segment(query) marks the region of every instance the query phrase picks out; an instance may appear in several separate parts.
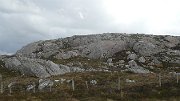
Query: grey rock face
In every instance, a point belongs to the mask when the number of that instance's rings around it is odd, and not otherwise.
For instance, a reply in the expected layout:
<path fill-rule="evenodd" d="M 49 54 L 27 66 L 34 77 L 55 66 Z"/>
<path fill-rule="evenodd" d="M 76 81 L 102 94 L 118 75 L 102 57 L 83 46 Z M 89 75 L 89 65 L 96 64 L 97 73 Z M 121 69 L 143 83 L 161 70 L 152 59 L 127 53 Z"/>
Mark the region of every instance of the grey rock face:
<path fill-rule="evenodd" d="M 55 58 L 60 59 L 67 59 L 78 56 L 79 55 L 80 55 L 78 51 L 76 50 L 73 51 L 61 52 L 56 55 Z"/>
<path fill-rule="evenodd" d="M 8 56 L 4 55 L 0 55 L 0 60 L 4 60 L 2 59 L 7 57 Z"/>
<path fill-rule="evenodd" d="M 124 41 L 101 41 L 87 45 L 83 46 L 84 47 L 79 47 L 79 50 L 82 51 L 82 56 L 85 57 L 96 59 L 101 58 L 106 58 L 110 57 L 115 53 L 119 51 L 125 50 L 127 46 L 127 43 Z"/>
<path fill-rule="evenodd" d="M 107 58 L 112 57 L 112 55 L 120 51 L 126 50 L 130 48 L 131 48 L 137 53 L 143 56 L 150 56 L 155 54 L 161 51 L 163 49 L 161 48 L 169 47 L 173 47 L 180 43 L 179 38 L 170 36 L 166 36 L 163 40 L 159 35 L 157 39 L 156 37 L 157 36 L 148 35 L 141 35 L 131 34 L 133 35 L 128 34 L 108 33 L 110 34 L 105 34 L 91 35 L 77 36 L 61 39 L 52 40 L 35 42 L 28 45 L 24 47 L 15 54 L 23 57 L 36 58 L 47 58 L 47 59 L 51 57 L 59 59 L 68 59 L 72 57 L 80 56 L 85 57 L 96 59 L 103 58 Z"/>
<path fill-rule="evenodd" d="M 61 65 L 59 65 L 62 73 L 66 73 L 71 72 L 71 71 L 70 67 L 63 65 L 59 64 Z"/>
<path fill-rule="evenodd" d="M 15 67 L 17 67 L 21 65 L 21 62 L 15 57 L 11 57 L 13 58 L 5 59 L 5 65 L 8 69 L 13 70 L 15 65 Z"/>
<path fill-rule="evenodd" d="M 37 42 L 31 43 L 23 47 L 21 50 L 17 51 L 16 55 L 19 55 L 25 57 L 29 57 L 33 58 L 37 56 L 36 55 L 35 53 L 38 53 L 42 51 L 41 46 L 39 46 L 39 42 L 40 43 L 43 41 L 39 41 Z"/>
<path fill-rule="evenodd" d="M 161 63 L 164 63 L 169 64 L 164 66 L 173 66 L 173 64 L 176 66 L 180 66 L 180 51 L 178 50 L 169 50 L 162 52 L 158 54 L 159 55 L 154 58 L 158 59 Z"/>
<path fill-rule="evenodd" d="M 180 39 L 179 41 L 176 37 L 170 36 L 168 36 L 163 39 L 167 40 L 165 41 L 165 45 L 170 48 L 176 46 L 180 41 Z"/>
<path fill-rule="evenodd" d="M 150 71 L 142 67 L 137 65 L 137 63 L 133 60 L 129 61 L 128 63 L 130 67 L 129 66 L 129 70 L 135 73 L 150 73 Z"/>
<path fill-rule="evenodd" d="M 133 50 L 143 56 L 150 56 L 154 54 L 159 52 L 161 50 L 157 50 L 156 44 L 155 46 L 154 44 L 142 41 L 135 43 L 134 47 L 133 45 Z"/>
<path fill-rule="evenodd" d="M 171 51 L 167 51 L 166 54 L 172 56 L 180 56 L 180 50 L 169 50 Z"/>
<path fill-rule="evenodd" d="M 26 75 L 39 77 L 42 78 L 49 77 L 50 75 L 46 70 L 46 68 L 38 63 L 33 62 L 29 61 L 24 61 L 26 62 L 22 63 L 23 65 L 19 67 L 22 68 L 18 71 L 22 72 L 20 73 Z M 17 69 L 19 68 L 15 67 L 13 68 Z"/>
<path fill-rule="evenodd" d="M 70 72 L 85 71 L 84 69 L 80 68 L 81 66 L 73 67 L 73 64 L 69 64 L 69 67 L 61 64 L 56 64 L 51 61 L 58 59 L 71 59 L 74 57 L 85 57 L 93 59 L 107 59 L 113 57 L 114 62 L 117 62 L 119 60 L 125 60 L 119 62 L 122 66 L 127 65 L 127 60 L 135 60 L 141 63 L 145 63 L 150 66 L 155 65 L 159 63 L 168 63 L 172 64 L 173 63 L 179 66 L 180 62 L 180 53 L 179 49 L 180 41 L 180 37 L 168 36 L 160 36 L 137 34 L 132 34 L 106 33 L 104 34 L 92 35 L 74 36 L 66 38 L 60 39 L 41 41 L 36 42 L 29 44 L 18 51 L 17 51 L 15 55 L 10 57 L 4 57 L 0 56 L 0 59 L 5 62 L 5 67 L 11 70 L 19 71 L 23 74 L 32 76 L 43 77 L 48 77 L 52 75 L 57 75 L 66 73 Z M 138 66 L 135 61 L 130 61 L 128 66 L 130 70 L 136 73 L 148 73 L 148 71 L 142 67 Z M 109 67 L 117 65 L 115 64 L 109 63 Z M 114 55 L 118 54 L 117 59 L 114 59 Z M 135 54 L 130 52 L 135 52 Z M 141 57 L 138 59 L 139 55 Z"/>
<path fill-rule="evenodd" d="M 13 70 L 19 71 L 23 74 L 34 76 L 41 77 L 49 77 L 50 75 L 42 65 L 35 60 L 27 58 L 19 58 L 19 59 L 15 57 L 11 58 L 5 59 L 5 64 L 6 68 L 10 68 L 8 69 Z M 43 60 L 42 60 L 43 62 L 45 61 Z"/>
<path fill-rule="evenodd" d="M 68 38 L 54 40 L 42 41 L 37 42 L 29 44 L 18 51 L 16 54 L 17 55 L 25 57 L 34 58 L 43 58 L 41 57 L 48 58 L 54 56 L 52 57 L 59 59 L 67 59 L 75 56 L 79 56 L 87 57 L 95 59 L 100 58 L 106 58 L 111 56 L 115 53 L 119 51 L 124 50 L 128 47 L 128 43 L 127 42 L 128 38 L 126 39 L 125 37 L 122 41 L 121 34 L 119 34 L 119 38 L 112 34 L 113 35 L 106 34 L 102 34 L 104 35 L 98 35 L 80 36 L 75 36 Z"/>
<path fill-rule="evenodd" d="M 57 75 L 66 73 L 71 72 L 71 68 L 67 66 L 62 65 L 58 65 L 54 63 L 53 62 L 48 60 L 48 61 L 40 59 L 32 59 L 24 57 L 11 57 L 13 58 L 4 59 L 6 68 L 11 69 L 9 70 L 14 70 L 19 71 L 23 74 L 27 75 L 34 76 L 42 78 L 48 77 L 52 75 Z M 77 69 L 76 70 L 77 72 Z"/>

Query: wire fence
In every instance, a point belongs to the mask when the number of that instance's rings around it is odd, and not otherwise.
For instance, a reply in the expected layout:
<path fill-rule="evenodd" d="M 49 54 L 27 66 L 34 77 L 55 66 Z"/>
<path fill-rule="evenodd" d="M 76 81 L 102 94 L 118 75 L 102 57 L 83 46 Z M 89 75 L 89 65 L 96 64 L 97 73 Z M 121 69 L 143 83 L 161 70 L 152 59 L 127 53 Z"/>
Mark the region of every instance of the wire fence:
<path fill-rule="evenodd" d="M 167 88 L 175 85 L 179 85 L 179 74 L 173 74 L 175 73 L 167 74 L 161 74 L 163 73 L 155 74 L 135 74 L 130 76 L 127 74 L 128 75 L 123 75 L 115 74 L 117 75 L 111 74 L 105 75 L 107 76 L 102 75 L 96 76 L 87 75 L 84 77 L 78 76 L 66 78 L 60 77 L 59 79 L 55 78 L 51 78 L 50 81 L 54 82 L 51 86 L 49 82 L 42 84 L 43 88 L 44 89 L 39 89 L 40 84 L 38 80 L 32 81 L 27 82 L 29 83 L 22 84 L 21 81 L 17 82 L 12 81 L 6 82 L 4 82 L 2 76 L 0 78 L 1 90 L 1 94 L 12 94 L 20 92 L 22 93 L 31 92 L 29 93 L 49 92 L 53 92 L 64 91 L 78 93 L 80 92 L 86 94 L 84 93 L 89 93 L 98 95 L 99 94 L 109 96 L 107 95 L 119 94 L 119 97 L 122 97 L 128 95 L 126 94 L 132 95 L 137 93 L 138 92 L 144 92 L 147 90 L 151 90 L 153 93 L 153 88 Z M 30 84 L 31 85 L 33 86 L 27 90 Z M 48 79 L 44 80 L 47 81 Z"/>

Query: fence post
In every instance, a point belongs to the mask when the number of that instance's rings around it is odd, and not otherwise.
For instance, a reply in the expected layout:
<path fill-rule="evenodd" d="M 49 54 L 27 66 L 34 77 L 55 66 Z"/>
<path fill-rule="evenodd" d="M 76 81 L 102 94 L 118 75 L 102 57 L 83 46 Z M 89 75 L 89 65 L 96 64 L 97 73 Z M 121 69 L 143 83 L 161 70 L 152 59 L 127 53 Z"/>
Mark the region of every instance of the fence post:
<path fill-rule="evenodd" d="M 33 92 L 34 94 L 35 92 L 36 86 L 34 81 L 33 83 L 33 87 L 34 85 Z"/>
<path fill-rule="evenodd" d="M 88 84 L 87 80 L 86 82 L 85 80 L 86 88 L 89 89 Z"/>
<path fill-rule="evenodd" d="M 74 80 L 72 78 L 72 86 L 73 92 L 75 89 L 74 84 Z"/>
<path fill-rule="evenodd" d="M 50 86 L 50 93 L 52 90 L 52 86 Z"/>
<path fill-rule="evenodd" d="M 9 88 L 9 92 L 11 95 L 12 91 L 11 87 L 9 87 Z"/>
<path fill-rule="evenodd" d="M 177 85 L 179 82 L 179 75 L 176 73 Z"/>
<path fill-rule="evenodd" d="M 16 84 L 16 82 L 12 82 L 9 84 L 8 85 L 10 95 L 12 92 L 12 86 Z"/>
<path fill-rule="evenodd" d="M 160 72 L 158 78 L 159 76 L 159 86 L 161 87 L 162 84 L 161 79 L 161 74 Z"/>
<path fill-rule="evenodd" d="M 118 90 L 122 89 L 119 87 L 121 86 L 120 83 L 120 77 L 118 77 Z"/>
<path fill-rule="evenodd" d="M 120 93 L 120 97 L 123 98 L 123 92 L 121 88 Z"/>
<path fill-rule="evenodd" d="M 4 92 L 3 87 L 3 82 L 1 80 L 1 93 L 3 93 Z"/>
<path fill-rule="evenodd" d="M 2 75 L 0 73 L 0 77 L 1 87 L 1 91 L 0 92 L 3 93 L 3 86 Z"/>

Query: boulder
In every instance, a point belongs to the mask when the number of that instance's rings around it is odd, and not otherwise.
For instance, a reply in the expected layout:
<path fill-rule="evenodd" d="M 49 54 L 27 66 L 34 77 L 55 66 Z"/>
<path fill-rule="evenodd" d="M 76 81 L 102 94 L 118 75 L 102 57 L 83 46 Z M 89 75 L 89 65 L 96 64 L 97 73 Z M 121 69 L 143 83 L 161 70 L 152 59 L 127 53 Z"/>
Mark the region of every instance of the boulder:
<path fill-rule="evenodd" d="M 62 84 L 67 80 L 62 78 L 61 78 L 60 81 L 61 85 Z"/>
<path fill-rule="evenodd" d="M 112 59 L 113 58 L 109 58 L 107 61 L 108 66 L 113 66 Z"/>
<path fill-rule="evenodd" d="M 107 61 L 107 63 L 112 63 L 112 58 L 109 58 Z"/>
<path fill-rule="evenodd" d="M 145 63 L 146 61 L 144 57 L 143 56 L 141 57 L 137 60 L 141 63 Z"/>
<path fill-rule="evenodd" d="M 153 70 L 155 68 L 153 66 L 149 66 L 149 68 Z"/>
<path fill-rule="evenodd" d="M 133 60 L 132 60 L 128 62 L 129 66 L 129 68 L 128 68 L 131 72 L 138 73 L 150 73 L 150 71 L 142 67 L 137 65 L 137 63 Z"/>
<path fill-rule="evenodd" d="M 29 84 L 26 89 L 26 91 L 29 91 L 35 88 L 37 86 L 33 84 Z"/>
<path fill-rule="evenodd" d="M 96 80 L 92 80 L 91 79 L 90 84 L 95 85 L 97 84 L 97 81 Z"/>
<path fill-rule="evenodd" d="M 127 60 L 136 60 L 137 59 L 137 55 L 135 53 L 131 53 L 133 54 L 129 54 L 127 57 Z"/>
<path fill-rule="evenodd" d="M 120 64 L 124 64 L 126 62 L 123 60 L 119 60 L 118 64 L 119 63 Z"/>
<path fill-rule="evenodd" d="M 41 90 L 45 88 L 45 87 L 52 86 L 53 85 L 53 81 L 52 81 L 49 79 L 41 79 L 40 78 L 39 83 L 38 89 Z"/>
<path fill-rule="evenodd" d="M 161 62 L 155 57 L 153 57 L 152 64 L 157 65 L 159 65 L 163 63 Z"/>
<path fill-rule="evenodd" d="M 21 74 L 32 76 L 34 76 L 42 78 L 48 77 L 52 75 L 57 75 L 66 73 L 71 72 L 74 70 L 74 71 L 78 71 L 79 69 L 76 68 L 76 70 L 70 68 L 70 67 L 63 65 L 58 65 L 49 60 L 48 61 L 40 59 L 35 59 L 23 57 L 14 57 L 10 58 L 4 59 L 5 65 L 5 67 L 11 70 L 13 70 L 21 72 Z"/>
<path fill-rule="evenodd" d="M 126 83 L 135 83 L 135 80 L 126 79 Z"/>
<path fill-rule="evenodd" d="M 126 52 L 127 56 L 128 55 L 132 53 L 129 51 Z"/>

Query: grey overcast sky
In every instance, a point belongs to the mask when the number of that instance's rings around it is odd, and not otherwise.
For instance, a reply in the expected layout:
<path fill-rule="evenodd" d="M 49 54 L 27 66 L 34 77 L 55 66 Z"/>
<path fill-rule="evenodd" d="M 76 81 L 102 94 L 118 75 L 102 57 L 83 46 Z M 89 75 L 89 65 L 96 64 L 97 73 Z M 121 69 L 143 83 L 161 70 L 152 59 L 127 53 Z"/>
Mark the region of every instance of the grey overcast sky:
<path fill-rule="evenodd" d="M 65 37 L 80 34 L 90 34 L 111 32 L 139 33 L 158 34 L 162 34 L 175 35 L 180 36 L 180 0 L 0 0 L 0 54 L 14 53 L 23 46 L 31 42 L 39 40 L 51 39 Z"/>

